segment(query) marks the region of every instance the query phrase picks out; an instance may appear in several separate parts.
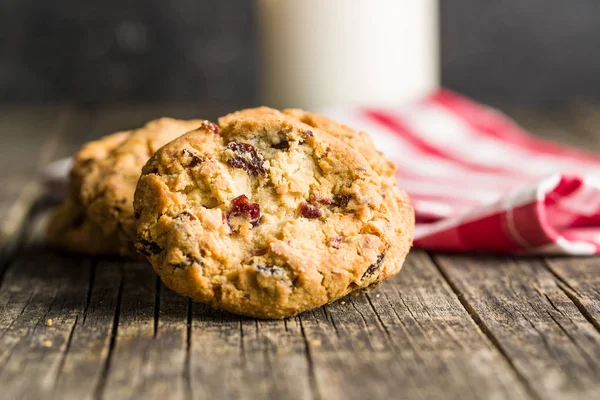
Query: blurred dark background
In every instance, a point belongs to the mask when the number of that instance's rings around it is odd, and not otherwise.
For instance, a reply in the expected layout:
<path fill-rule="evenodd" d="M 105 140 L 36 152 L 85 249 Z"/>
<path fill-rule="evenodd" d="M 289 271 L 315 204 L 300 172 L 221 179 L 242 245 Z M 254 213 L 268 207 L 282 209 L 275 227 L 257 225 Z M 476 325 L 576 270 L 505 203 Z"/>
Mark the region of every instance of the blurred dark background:
<path fill-rule="evenodd" d="M 76 102 L 87 103 L 183 102 L 252 104 L 256 102 L 256 73 L 259 63 L 255 51 L 253 0 L 126 0 L 88 1 L 66 0 L 0 0 L 0 102 Z M 465 0 L 440 0 L 442 84 L 490 103 L 533 104 L 560 103 L 576 100 L 600 99 L 600 55 L 598 51 L 600 35 L 600 5 L 597 0 L 509 0 L 497 1 Z"/>

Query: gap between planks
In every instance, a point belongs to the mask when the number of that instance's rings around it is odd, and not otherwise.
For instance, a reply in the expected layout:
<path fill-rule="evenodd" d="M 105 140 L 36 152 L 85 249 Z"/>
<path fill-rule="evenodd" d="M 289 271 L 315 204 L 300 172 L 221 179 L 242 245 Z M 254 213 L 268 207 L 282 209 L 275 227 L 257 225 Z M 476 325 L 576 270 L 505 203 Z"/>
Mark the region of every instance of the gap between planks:
<path fill-rule="evenodd" d="M 437 267 L 472 317 L 504 356 L 534 396 L 544 398 L 573 398 L 600 395 L 600 384 L 595 377 L 600 371 L 600 336 L 596 327 L 566 291 L 562 283 L 565 279 L 549 268 L 545 261 L 539 258 L 514 259 L 506 256 L 493 256 L 467 257 L 463 255 L 435 255 L 433 259 Z M 591 300 L 590 304 L 597 307 L 599 302 Z M 567 259 L 576 264 L 581 259 Z M 593 272 L 597 282 L 599 277 L 598 272 Z"/>
<path fill-rule="evenodd" d="M 500 342 L 485 324 L 482 318 L 468 302 L 462 294 L 456 284 L 452 281 L 444 270 L 434 258 L 430 256 L 430 259 L 446 282 L 449 285 L 459 301 L 481 331 L 490 341 L 502 355 L 506 361 L 510 366 L 519 380 L 525 387 L 529 395 L 536 399 L 541 399 L 540 395 L 535 391 L 527 379 L 515 366 L 511 358 L 502 347 Z"/>

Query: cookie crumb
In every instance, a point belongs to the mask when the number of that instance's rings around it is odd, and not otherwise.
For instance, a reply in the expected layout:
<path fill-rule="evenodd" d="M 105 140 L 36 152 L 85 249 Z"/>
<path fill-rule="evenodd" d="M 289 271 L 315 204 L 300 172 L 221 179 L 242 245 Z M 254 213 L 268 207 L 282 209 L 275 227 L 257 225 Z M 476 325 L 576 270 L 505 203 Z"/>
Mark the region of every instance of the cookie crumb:
<path fill-rule="evenodd" d="M 380 296 L 380 294 L 376 294 L 376 298 L 379 298 Z"/>
<path fill-rule="evenodd" d="M 309 344 L 312 346 L 318 347 L 321 346 L 321 340 L 315 339 L 311 340 L 309 340 Z"/>
<path fill-rule="evenodd" d="M 341 301 L 341 302 L 339 303 L 343 305 L 347 303 L 345 301 Z"/>
<path fill-rule="evenodd" d="M 53 325 L 53 320 L 51 319 L 47 319 L 46 324 L 45 322 L 46 327 L 52 327 Z"/>
<path fill-rule="evenodd" d="M 52 347 L 53 344 L 52 341 L 48 340 L 46 340 L 41 344 L 44 345 L 42 346 L 47 348 Z"/>

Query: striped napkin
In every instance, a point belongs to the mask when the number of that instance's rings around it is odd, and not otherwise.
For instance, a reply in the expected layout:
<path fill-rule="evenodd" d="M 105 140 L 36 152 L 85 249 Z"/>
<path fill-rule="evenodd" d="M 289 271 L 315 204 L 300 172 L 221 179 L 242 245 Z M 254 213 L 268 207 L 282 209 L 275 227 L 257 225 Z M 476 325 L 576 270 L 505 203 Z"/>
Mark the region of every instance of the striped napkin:
<path fill-rule="evenodd" d="M 322 113 L 354 128 L 369 132 L 379 149 L 396 164 L 399 186 L 409 194 L 415 208 L 417 223 L 414 245 L 420 248 L 449 251 L 487 251 L 520 254 L 555 254 L 590 255 L 600 252 L 600 155 L 541 140 L 530 135 L 502 114 L 448 90 L 442 90 L 420 102 L 396 109 L 326 110 Z"/>

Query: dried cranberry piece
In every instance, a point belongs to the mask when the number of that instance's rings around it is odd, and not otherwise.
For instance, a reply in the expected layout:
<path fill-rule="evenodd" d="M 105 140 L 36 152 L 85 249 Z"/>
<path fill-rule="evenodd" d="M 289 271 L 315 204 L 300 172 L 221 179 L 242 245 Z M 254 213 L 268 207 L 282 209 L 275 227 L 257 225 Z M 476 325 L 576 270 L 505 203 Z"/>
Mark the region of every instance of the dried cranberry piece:
<path fill-rule="evenodd" d="M 308 137 L 313 137 L 314 135 L 312 131 L 310 130 L 306 130 L 304 133 L 305 136 Z"/>
<path fill-rule="evenodd" d="M 249 218 L 249 221 L 254 227 L 257 226 L 261 217 L 260 212 L 260 206 L 256 203 L 251 203 L 245 195 L 241 195 L 231 200 L 231 209 L 227 215 L 228 224 L 230 218 L 240 216 Z"/>
<path fill-rule="evenodd" d="M 259 174 L 265 174 L 266 170 L 263 165 L 264 160 L 262 156 L 256 148 L 249 144 L 235 141 L 230 143 L 225 147 L 234 153 L 233 157 L 228 159 L 227 163 L 233 167 L 246 170 L 251 176 L 256 176 Z"/>
<path fill-rule="evenodd" d="M 134 218 L 137 220 L 141 218 L 141 212 L 139 210 L 135 210 L 134 213 Z"/>
<path fill-rule="evenodd" d="M 381 253 L 377 258 L 376 262 L 368 267 L 362 277 L 364 280 L 364 278 L 372 276 L 377 270 L 379 270 L 385 258 L 385 253 Z"/>
<path fill-rule="evenodd" d="M 322 216 L 322 212 L 319 209 L 319 208 L 313 205 L 306 202 L 302 202 L 299 207 L 299 211 L 302 216 L 306 218 L 312 219 L 317 218 Z"/>
<path fill-rule="evenodd" d="M 220 129 L 218 125 L 209 121 L 204 121 L 201 126 L 201 128 L 203 128 L 215 134 L 218 134 Z"/>
<path fill-rule="evenodd" d="M 135 243 L 135 247 L 140 253 L 144 255 L 149 256 L 160 253 L 162 250 L 158 244 L 144 239 L 138 238 L 137 242 Z"/>

